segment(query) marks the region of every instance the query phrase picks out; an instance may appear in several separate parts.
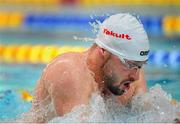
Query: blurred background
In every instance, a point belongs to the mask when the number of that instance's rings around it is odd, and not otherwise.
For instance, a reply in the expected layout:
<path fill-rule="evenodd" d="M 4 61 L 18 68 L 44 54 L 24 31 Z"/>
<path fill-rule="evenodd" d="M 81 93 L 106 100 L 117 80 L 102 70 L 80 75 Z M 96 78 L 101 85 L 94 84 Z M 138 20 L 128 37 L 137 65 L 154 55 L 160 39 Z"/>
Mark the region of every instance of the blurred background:
<path fill-rule="evenodd" d="M 180 101 L 180 53 L 180 0 L 0 0 L 0 108 L 13 103 L 15 105 L 20 104 L 18 100 L 14 100 L 14 96 L 16 97 L 20 96 L 24 101 L 32 101 L 32 93 L 45 65 L 56 56 L 69 51 L 81 52 L 90 47 L 93 42 L 86 42 L 72 37 L 93 38 L 97 35 L 93 33 L 94 30 L 93 25 L 95 25 L 97 20 L 101 22 L 110 15 L 116 13 L 127 12 L 137 16 L 142 22 L 148 34 L 151 46 L 151 50 L 148 64 L 145 66 L 146 76 L 149 88 L 153 86 L 157 83 L 161 85 L 163 89 L 175 99 Z M 6 111 L 1 109 L 0 109 L 0 113 Z M 4 118 L 1 116 L 0 120 Z"/>

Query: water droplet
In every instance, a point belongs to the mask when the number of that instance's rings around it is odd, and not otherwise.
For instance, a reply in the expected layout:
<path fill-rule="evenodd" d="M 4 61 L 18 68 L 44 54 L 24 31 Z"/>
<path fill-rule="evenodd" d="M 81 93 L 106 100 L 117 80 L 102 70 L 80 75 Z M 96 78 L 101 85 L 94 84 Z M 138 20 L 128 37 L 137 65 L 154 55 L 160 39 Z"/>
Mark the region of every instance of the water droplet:
<path fill-rule="evenodd" d="M 166 84 L 168 82 L 164 80 L 163 83 Z"/>
<path fill-rule="evenodd" d="M 166 114 L 164 112 L 160 112 L 161 116 L 162 115 Z"/>
<path fill-rule="evenodd" d="M 167 68 L 169 66 L 166 64 L 164 64 L 164 67 Z"/>

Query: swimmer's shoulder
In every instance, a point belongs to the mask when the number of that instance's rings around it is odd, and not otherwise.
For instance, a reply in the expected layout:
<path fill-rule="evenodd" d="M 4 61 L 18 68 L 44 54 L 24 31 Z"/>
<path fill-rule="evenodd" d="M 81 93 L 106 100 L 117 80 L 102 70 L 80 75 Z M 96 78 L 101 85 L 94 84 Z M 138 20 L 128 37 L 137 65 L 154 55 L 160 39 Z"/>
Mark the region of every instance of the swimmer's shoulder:
<path fill-rule="evenodd" d="M 81 58 L 81 54 L 79 53 L 68 53 L 57 57 L 52 61 L 48 64 L 44 70 L 43 75 L 45 82 L 46 86 L 48 83 L 47 89 L 49 86 L 53 86 L 56 90 L 56 88 L 61 89 L 62 92 L 64 90 L 61 88 L 69 89 L 73 90 L 73 87 L 75 87 L 80 84 L 82 65 L 80 62 L 78 66 L 78 58 Z M 70 90 L 69 91 L 70 93 Z"/>
<path fill-rule="evenodd" d="M 77 63 L 81 61 L 79 60 L 81 57 L 82 56 L 81 53 L 70 52 L 68 53 L 63 54 L 59 56 L 58 56 L 54 59 L 48 64 L 47 65 L 44 70 L 43 72 L 45 76 L 43 76 L 49 78 L 62 77 L 62 74 L 66 72 L 67 74 L 67 72 L 71 73 L 69 72 L 73 73 L 73 71 L 77 70 L 74 68 L 77 68 L 77 64 L 81 64 L 82 63 Z"/>
<path fill-rule="evenodd" d="M 51 64 L 52 63 L 56 63 L 60 61 L 63 62 L 65 62 L 66 65 L 66 63 L 69 64 L 67 63 L 75 60 L 81 57 L 83 55 L 81 53 L 75 52 L 67 52 L 69 53 L 65 53 L 58 56 L 53 59 L 50 63 Z"/>

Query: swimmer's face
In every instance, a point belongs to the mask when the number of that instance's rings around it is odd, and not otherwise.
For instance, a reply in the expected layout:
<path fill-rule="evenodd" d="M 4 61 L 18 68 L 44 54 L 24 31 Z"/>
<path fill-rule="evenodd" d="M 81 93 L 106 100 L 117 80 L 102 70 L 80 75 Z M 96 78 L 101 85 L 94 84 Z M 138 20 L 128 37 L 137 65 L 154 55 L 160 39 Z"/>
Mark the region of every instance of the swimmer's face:
<path fill-rule="evenodd" d="M 139 78 L 139 71 L 141 71 L 137 68 L 130 69 L 126 67 L 122 61 L 116 56 L 115 55 L 111 55 L 110 59 L 108 60 L 103 69 L 104 75 L 104 80 L 109 91 L 115 95 L 121 95 L 125 93 L 125 92 L 129 90 L 130 86 L 130 84 L 134 81 L 138 80 Z"/>

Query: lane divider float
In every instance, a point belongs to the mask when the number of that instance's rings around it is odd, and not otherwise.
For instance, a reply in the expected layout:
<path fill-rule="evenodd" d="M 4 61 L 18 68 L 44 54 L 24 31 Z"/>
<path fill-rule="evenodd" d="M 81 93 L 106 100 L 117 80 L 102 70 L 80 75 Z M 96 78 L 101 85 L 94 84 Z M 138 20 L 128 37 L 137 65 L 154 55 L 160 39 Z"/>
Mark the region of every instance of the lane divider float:
<path fill-rule="evenodd" d="M 36 64 L 46 64 L 50 62 L 51 60 L 57 56 L 67 52 L 82 52 L 86 50 L 87 50 L 87 48 L 79 46 L 61 46 L 63 47 L 52 45 L 25 45 L 27 44 L 21 45 L 1 45 L 0 43 L 0 62 L 7 63 L 17 63 L 21 64 L 25 63 Z M 177 50 L 167 51 L 160 50 L 156 51 L 151 51 L 149 57 L 148 65 L 165 66 L 169 66 L 173 68 L 176 68 L 180 66 L 180 52 Z"/>
<path fill-rule="evenodd" d="M 62 47 L 50 45 L 46 46 L 46 45 L 10 45 L 1 45 L 0 43 L 0 61 L 6 63 L 29 63 L 36 64 L 41 63 L 45 64 L 49 62 L 54 58 L 57 56 L 67 52 L 82 52 L 86 50 L 86 48 L 85 47 L 75 46 L 62 46 Z"/>

